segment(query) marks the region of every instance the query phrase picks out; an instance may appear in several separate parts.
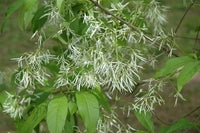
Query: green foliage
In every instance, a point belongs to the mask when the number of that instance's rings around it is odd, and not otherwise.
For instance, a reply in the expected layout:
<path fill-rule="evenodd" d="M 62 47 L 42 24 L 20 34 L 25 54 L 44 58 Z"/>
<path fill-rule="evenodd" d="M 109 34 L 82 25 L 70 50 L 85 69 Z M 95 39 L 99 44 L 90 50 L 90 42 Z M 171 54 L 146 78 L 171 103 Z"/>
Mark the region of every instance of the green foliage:
<path fill-rule="evenodd" d="M 172 133 L 183 130 L 184 129 L 191 127 L 195 127 L 199 124 L 196 124 L 192 123 L 187 120 L 183 118 L 181 119 L 172 125 L 168 127 L 163 127 L 160 131 L 159 133 Z"/>
<path fill-rule="evenodd" d="M 149 132 L 143 131 L 136 131 L 136 133 L 147 133 Z"/>
<path fill-rule="evenodd" d="M 184 118 L 183 118 L 179 120 L 175 123 L 168 127 L 162 127 L 159 132 L 160 133 L 172 133 L 183 130 L 184 129 L 191 127 L 195 127 L 200 133 L 200 129 L 198 128 L 199 124 L 193 123 L 189 121 Z M 149 132 L 154 133 L 154 125 L 152 119 L 151 121 L 151 116 L 149 112 L 144 113 L 144 111 L 140 112 L 138 111 L 140 110 L 136 111 L 135 110 L 135 114 L 137 118 L 140 122 Z M 135 133 L 148 133 L 148 132 L 140 130 L 139 130 Z"/>
<path fill-rule="evenodd" d="M 23 30 L 25 28 L 26 30 L 31 21 L 34 16 L 35 12 L 37 11 L 38 5 L 40 1 L 38 0 L 24 0 L 24 2 L 22 6 L 19 10 L 18 17 L 18 24 L 20 29 Z"/>
<path fill-rule="evenodd" d="M 64 96 L 60 96 L 62 97 L 55 98 L 50 101 L 48 105 L 47 118 L 47 123 L 50 133 L 61 133 L 64 127 L 66 119 L 68 112 L 68 101 L 66 97 Z"/>
<path fill-rule="evenodd" d="M 142 112 L 138 111 L 140 110 L 135 110 L 134 112 L 136 116 L 139 121 L 149 132 L 154 133 L 154 125 L 152 119 L 151 121 L 151 116 L 149 112 L 140 111 Z M 140 133 L 140 131 L 138 132 Z"/>
<path fill-rule="evenodd" d="M 185 57 L 177 57 L 169 59 L 164 65 L 162 69 L 161 69 L 157 72 L 156 73 L 153 77 L 156 78 L 163 77 L 172 72 L 176 70 L 181 67 L 190 62 L 191 62 L 195 61 L 191 58 L 187 56 L 183 56 Z"/>
<path fill-rule="evenodd" d="M 193 62 L 189 62 L 189 63 L 184 65 L 184 67 L 181 71 L 178 77 L 177 82 L 178 91 L 180 92 L 183 86 L 200 70 L 200 61 L 195 61 Z"/>
<path fill-rule="evenodd" d="M 106 108 L 104 109 L 107 109 L 110 113 L 111 111 L 110 106 L 106 98 L 101 89 L 99 85 L 97 84 L 95 88 L 93 88 L 90 92 L 95 95 L 98 100 L 99 104 L 104 105 L 102 106 Z"/>
<path fill-rule="evenodd" d="M 63 9 L 65 2 L 64 4 L 65 0 L 56 0 L 56 4 L 60 12 L 62 12 L 62 8 Z"/>
<path fill-rule="evenodd" d="M 48 7 L 44 7 L 44 6 L 40 8 L 35 14 L 35 15 L 32 20 L 31 29 L 33 33 L 37 30 L 40 30 L 43 26 L 47 20 L 48 18 L 48 16 L 42 16 L 45 15 L 47 12 L 48 14 L 49 8 Z"/>
<path fill-rule="evenodd" d="M 0 93 L 0 104 L 3 104 L 7 97 L 7 94 L 5 93 Z"/>
<path fill-rule="evenodd" d="M 45 102 L 45 101 L 48 97 L 52 91 L 52 88 L 46 87 L 41 87 L 43 88 L 38 88 L 34 93 L 35 95 L 34 95 L 30 98 L 34 99 L 32 102 L 32 104 L 36 104 L 37 105 L 41 103 Z M 36 95 L 37 95 L 40 94 L 40 95 L 38 98 Z"/>
<path fill-rule="evenodd" d="M 47 113 L 47 107 L 48 103 L 46 102 L 44 102 L 34 108 L 33 111 L 31 111 L 28 118 L 27 119 L 23 121 L 24 120 L 19 120 L 17 123 L 17 129 L 19 133 L 31 133 L 34 128 L 44 119 Z"/>
<path fill-rule="evenodd" d="M 69 105 L 69 110 L 71 117 L 77 110 L 77 104 L 71 101 L 70 100 L 68 107 Z"/>
<path fill-rule="evenodd" d="M 78 109 L 80 115 L 83 121 L 85 126 L 87 129 L 88 133 L 93 133 L 95 131 L 96 127 L 99 117 L 99 104 L 95 96 L 87 92 L 78 92 L 80 93 L 76 93 L 76 97 Z"/>
<path fill-rule="evenodd" d="M 196 60 L 191 58 L 187 56 L 183 56 L 185 57 L 178 57 L 170 59 L 165 63 L 164 67 L 157 72 L 153 77 L 156 78 L 163 77 L 173 72 L 179 68 L 183 66 L 183 68 L 181 68 L 180 73 L 178 76 L 177 80 L 177 84 L 178 92 L 181 92 L 183 86 L 200 70 L 200 64 L 199 60 Z"/>
<path fill-rule="evenodd" d="M 24 1 L 25 0 L 18 0 L 16 1 L 8 7 L 7 11 L 6 12 L 6 16 L 4 20 L 3 21 L 1 28 L 1 32 L 3 32 L 4 26 L 9 17 L 18 9 L 23 5 Z"/>
<path fill-rule="evenodd" d="M 74 125 L 76 125 L 75 119 L 74 115 L 71 115 L 71 117 L 70 115 L 68 119 L 67 117 L 65 123 L 62 133 L 74 133 L 75 132 L 74 129 L 75 129 Z"/>
<path fill-rule="evenodd" d="M 40 1 L 38 0 L 25 0 L 24 3 L 23 9 L 24 13 L 23 11 L 24 15 L 24 24 L 26 30 L 33 17 L 35 12 L 37 11 L 38 5 Z"/>

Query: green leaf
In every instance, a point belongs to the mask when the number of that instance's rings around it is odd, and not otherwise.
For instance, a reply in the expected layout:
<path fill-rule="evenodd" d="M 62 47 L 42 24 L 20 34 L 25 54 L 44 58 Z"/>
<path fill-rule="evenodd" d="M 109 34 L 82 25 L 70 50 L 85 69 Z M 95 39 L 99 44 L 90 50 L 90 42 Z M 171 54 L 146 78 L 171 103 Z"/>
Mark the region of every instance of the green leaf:
<path fill-rule="evenodd" d="M 68 112 L 68 101 L 66 97 L 64 96 L 56 98 L 52 99 L 48 105 L 47 119 L 47 123 L 50 133 L 61 133 L 63 128 L 65 124 L 66 117 Z"/>
<path fill-rule="evenodd" d="M 18 12 L 18 27 L 21 29 L 19 30 L 23 30 L 24 19 L 24 15 L 25 11 L 24 6 L 20 8 Z"/>
<path fill-rule="evenodd" d="M 99 117 L 99 105 L 97 100 L 95 96 L 90 93 L 86 92 L 78 92 L 77 94 L 76 92 L 76 97 L 78 109 L 80 115 L 88 132 L 88 133 L 92 133 L 95 132 L 95 131 Z"/>
<path fill-rule="evenodd" d="M 157 78 L 165 76 L 170 73 L 174 71 L 182 66 L 187 63 L 190 62 L 194 61 L 193 59 L 187 56 L 183 56 L 185 57 L 177 57 L 169 59 L 165 64 L 163 68 L 158 71 L 153 77 L 153 78 Z"/>
<path fill-rule="evenodd" d="M 118 4 L 119 2 L 119 0 L 113 0 L 111 1 L 115 4 Z"/>
<path fill-rule="evenodd" d="M 25 0 L 24 7 L 25 8 L 24 21 L 25 29 L 26 29 L 34 16 L 34 15 L 37 10 L 39 2 L 39 0 Z"/>
<path fill-rule="evenodd" d="M 20 9 L 18 13 L 18 25 L 21 30 L 23 30 L 24 26 L 25 28 L 26 29 L 34 16 L 34 15 L 37 10 L 39 4 L 39 0 L 24 0 L 24 4 L 23 5 Z"/>
<path fill-rule="evenodd" d="M 67 45 L 68 44 L 59 34 L 58 36 L 58 40 L 63 44 Z"/>
<path fill-rule="evenodd" d="M 74 133 L 74 127 L 76 122 L 75 121 L 74 115 L 70 115 L 69 119 L 67 118 L 66 117 L 65 125 L 63 129 L 62 133 Z"/>
<path fill-rule="evenodd" d="M 162 129 L 158 132 L 161 133 L 174 133 L 174 132 L 182 130 L 186 128 L 192 127 L 196 127 L 198 125 L 193 123 L 192 123 L 187 120 L 183 118 L 184 119 L 180 119 L 179 121 L 168 127 L 166 127 L 160 128 Z"/>
<path fill-rule="evenodd" d="M 111 111 L 110 106 L 106 98 L 101 89 L 99 85 L 97 84 L 95 88 L 93 88 L 90 92 L 95 95 L 98 100 L 99 103 L 105 107 L 105 109 L 107 109 L 110 113 Z"/>
<path fill-rule="evenodd" d="M 45 101 L 49 95 L 54 89 L 49 87 L 41 87 L 43 88 L 39 88 L 34 91 L 34 95 L 31 96 L 32 102 L 32 104 L 36 104 L 36 105 L 41 103 Z"/>
<path fill-rule="evenodd" d="M 6 15 L 3 21 L 1 28 L 1 32 L 3 32 L 4 26 L 9 17 L 19 8 L 23 5 L 24 1 L 25 0 L 18 0 L 16 1 L 8 7 L 7 12 L 6 10 Z"/>
<path fill-rule="evenodd" d="M 77 111 L 77 107 L 76 103 L 72 102 L 71 100 L 69 103 L 69 109 L 70 115 L 72 115 Z"/>
<path fill-rule="evenodd" d="M 137 131 L 135 132 L 137 133 L 149 133 L 146 131 L 139 130 Z"/>
<path fill-rule="evenodd" d="M 0 95 L 0 104 L 3 104 L 8 96 L 5 92 L 1 92 Z"/>
<path fill-rule="evenodd" d="M 34 108 L 34 109 L 30 114 L 30 115 L 27 119 L 26 121 L 22 122 L 18 125 L 18 129 L 19 133 L 31 133 L 34 128 L 40 123 L 40 121 L 44 119 L 46 115 L 47 111 L 47 102 L 43 103 L 42 103 Z"/>
<path fill-rule="evenodd" d="M 82 33 L 80 31 L 80 26 L 82 22 L 80 22 L 80 19 L 77 19 L 70 24 L 70 28 L 77 34 L 78 34 Z"/>
<path fill-rule="evenodd" d="M 61 14 L 63 7 L 63 3 L 66 1 L 62 0 L 56 0 L 56 4 Z"/>
<path fill-rule="evenodd" d="M 56 78 L 56 76 L 59 72 L 59 68 L 56 62 L 51 62 L 53 61 L 49 62 L 48 64 L 42 64 L 53 74 Z"/>
<path fill-rule="evenodd" d="M 42 16 L 45 15 L 47 12 L 48 14 L 49 9 L 48 11 L 49 7 L 46 7 L 44 6 L 40 8 L 35 14 L 35 15 L 32 20 L 31 29 L 33 33 L 37 30 L 40 30 L 41 28 L 46 22 L 48 18 L 48 16 Z"/>
<path fill-rule="evenodd" d="M 6 88 L 6 84 L 5 83 L 1 83 L 3 84 L 0 84 L 0 91 L 4 90 Z"/>
<path fill-rule="evenodd" d="M 184 66 L 184 67 L 181 71 L 177 79 L 177 82 L 178 92 L 180 92 L 183 86 L 200 70 L 200 61 L 196 61 L 194 62 L 190 62 Z"/>
<path fill-rule="evenodd" d="M 134 112 L 136 116 L 139 121 L 146 129 L 152 133 L 154 133 L 154 127 L 152 119 L 151 121 L 151 116 L 149 112 L 146 112 L 146 113 L 143 111 L 140 112 L 139 110 L 135 110 Z"/>

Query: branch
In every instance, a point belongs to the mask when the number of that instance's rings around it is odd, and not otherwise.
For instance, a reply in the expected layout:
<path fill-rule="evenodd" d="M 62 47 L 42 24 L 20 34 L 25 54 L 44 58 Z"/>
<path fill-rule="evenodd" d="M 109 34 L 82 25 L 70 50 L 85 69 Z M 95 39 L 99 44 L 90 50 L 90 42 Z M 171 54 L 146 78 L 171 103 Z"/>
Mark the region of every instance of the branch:
<path fill-rule="evenodd" d="M 176 28 L 175 33 L 177 33 L 177 32 L 180 27 L 180 26 L 182 23 L 185 17 L 191 8 L 194 4 L 196 0 L 194 0 L 186 10 L 183 16 L 179 22 Z"/>
<path fill-rule="evenodd" d="M 159 54 L 146 62 L 145 62 L 142 64 L 140 65 L 142 66 L 154 60 L 155 59 L 156 59 L 164 54 L 164 52 L 163 52 Z"/>
<path fill-rule="evenodd" d="M 167 126 L 168 126 L 172 125 L 160 119 L 155 111 L 153 111 L 153 114 L 156 118 L 158 120 L 163 124 Z"/>
<path fill-rule="evenodd" d="M 95 0 L 90 0 L 94 5 L 98 7 L 104 12 L 107 14 L 112 16 L 121 22 L 125 24 L 129 27 L 134 31 L 135 31 L 140 34 L 141 34 L 141 31 L 136 27 L 135 27 L 126 21 L 119 17 L 114 14 L 103 7 L 97 2 L 93 1 Z M 156 42 L 154 42 L 154 40 L 149 37 L 150 36 L 144 35 L 145 39 L 147 39 L 149 43 L 150 41 L 152 44 L 152 42 L 156 44 L 156 46 L 160 47 L 158 46 L 160 45 Z M 162 48 L 163 50 L 168 53 L 169 51 L 167 48 L 163 47 Z M 177 54 L 173 53 L 172 54 L 173 56 L 178 57 L 179 57 Z"/>
<path fill-rule="evenodd" d="M 198 106 L 190 112 L 183 116 L 183 118 L 185 118 L 189 116 L 195 112 L 200 109 L 200 106 Z"/>

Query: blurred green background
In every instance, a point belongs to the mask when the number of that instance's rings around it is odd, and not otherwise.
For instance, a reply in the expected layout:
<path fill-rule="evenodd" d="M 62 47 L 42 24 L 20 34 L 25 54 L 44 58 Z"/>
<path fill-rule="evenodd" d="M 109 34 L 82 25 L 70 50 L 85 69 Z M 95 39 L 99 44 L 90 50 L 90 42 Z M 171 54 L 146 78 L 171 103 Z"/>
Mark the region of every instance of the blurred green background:
<path fill-rule="evenodd" d="M 5 71 L 12 70 L 16 67 L 16 63 L 10 60 L 11 58 L 18 57 L 24 53 L 35 49 L 38 46 L 30 38 L 32 34 L 30 31 L 20 31 L 17 25 L 17 15 L 15 12 L 7 22 L 5 26 L 4 33 L 0 35 L 0 71 Z M 200 94 L 199 90 L 200 86 L 200 79 L 197 75 L 190 83 L 186 85 L 187 88 L 183 91 L 188 101 L 186 102 L 179 102 L 177 108 L 173 108 L 173 100 L 166 101 L 166 105 L 158 108 L 157 114 L 164 119 L 169 122 L 169 123 L 173 121 L 173 117 L 177 117 L 181 116 L 181 113 L 187 112 L 194 108 L 195 106 L 200 104 L 200 101 L 194 99 L 199 99 Z M 195 40 L 182 38 L 183 37 L 195 38 L 197 33 L 198 32 L 194 30 L 200 25 L 200 5 L 194 5 L 185 18 L 177 34 L 181 38 L 177 38 L 177 42 L 183 50 L 188 53 L 193 51 L 193 48 L 200 48 L 200 41 L 195 43 Z M 168 9 L 167 18 L 168 22 L 166 28 L 169 32 L 172 30 L 174 31 L 185 11 L 188 6 L 184 5 L 184 0 L 164 0 L 160 0 L 161 4 L 169 7 Z M 15 127 L 13 122 L 8 116 L 1 112 L 0 115 L 0 133 L 5 133 L 9 131 L 14 131 Z M 0 0 L 0 23 L 1 25 L 5 14 L 8 5 L 13 2 L 6 0 Z M 122 102 L 131 101 L 126 96 Z M 171 115 L 169 111 L 173 109 L 177 111 L 171 113 Z M 157 121 L 157 128 L 159 128 L 159 121 Z M 185 0 L 188 3 L 192 2 L 189 0 Z M 199 112 L 197 116 L 199 117 Z M 166 117 L 170 116 L 170 118 Z M 130 118 L 131 122 L 131 116 Z"/>

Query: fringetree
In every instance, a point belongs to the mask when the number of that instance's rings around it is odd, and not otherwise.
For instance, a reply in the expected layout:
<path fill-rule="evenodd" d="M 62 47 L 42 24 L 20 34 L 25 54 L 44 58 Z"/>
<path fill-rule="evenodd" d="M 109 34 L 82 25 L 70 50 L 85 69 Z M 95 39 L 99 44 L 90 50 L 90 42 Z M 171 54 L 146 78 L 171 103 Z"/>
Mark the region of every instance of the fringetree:
<path fill-rule="evenodd" d="M 21 30 L 25 30 L 30 29 L 33 33 L 31 39 L 36 40 L 37 48 L 31 52 L 23 54 L 21 57 L 11 59 L 19 63 L 16 71 L 10 78 L 10 83 L 1 91 L 0 95 L 2 111 L 8 114 L 15 120 L 16 128 L 19 133 L 31 133 L 33 130 L 38 133 L 40 132 L 39 127 L 41 122 L 46 122 L 50 133 L 97 132 L 101 133 L 112 132 L 136 132 L 138 133 L 155 132 L 150 112 L 154 111 L 154 106 L 164 104 L 164 100 L 160 94 L 164 87 L 165 82 L 178 72 L 177 85 L 174 96 L 177 98 L 183 98 L 181 94 L 181 89 L 192 77 L 196 73 L 200 70 L 200 52 L 193 53 L 192 56 L 186 55 L 180 57 L 179 47 L 176 43 L 176 33 L 178 29 L 169 33 L 165 30 L 167 7 L 163 6 L 155 0 L 134 0 L 130 1 L 110 0 L 47 0 L 43 1 L 37 0 L 16 0 L 9 6 L 2 24 L 1 31 L 3 31 L 6 22 L 11 15 L 18 10 L 18 25 Z M 135 101 L 127 106 L 129 111 L 134 111 L 137 119 L 148 131 L 140 131 L 129 125 L 120 121 L 115 112 L 116 104 L 110 107 L 106 97 L 112 98 L 117 101 L 115 95 L 119 96 L 120 93 L 130 93 L 135 96 Z M 150 79 L 141 79 L 141 75 L 148 66 L 154 67 L 156 59 L 164 54 L 168 55 L 171 58 L 165 63 L 164 67 L 160 70 Z M 189 127 L 196 127 L 198 131 L 198 125 L 190 122 L 185 119 L 181 119 L 171 126 L 162 128 L 159 133 L 168 133 L 180 130 Z M 77 121 L 81 119 L 86 129 L 80 129 Z M 191 2 L 188 11 L 194 3 L 200 4 L 195 0 Z M 48 48 L 49 40 L 53 40 L 49 43 L 54 47 Z M 137 88 L 143 84 L 147 85 L 139 88 Z M 177 27 L 181 26 L 181 21 Z"/>

